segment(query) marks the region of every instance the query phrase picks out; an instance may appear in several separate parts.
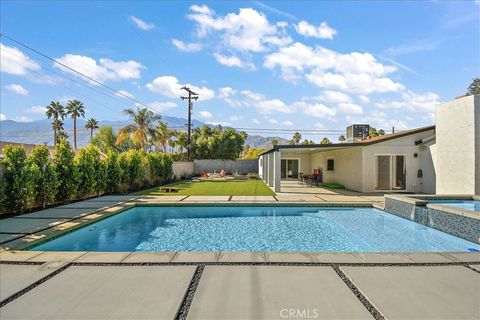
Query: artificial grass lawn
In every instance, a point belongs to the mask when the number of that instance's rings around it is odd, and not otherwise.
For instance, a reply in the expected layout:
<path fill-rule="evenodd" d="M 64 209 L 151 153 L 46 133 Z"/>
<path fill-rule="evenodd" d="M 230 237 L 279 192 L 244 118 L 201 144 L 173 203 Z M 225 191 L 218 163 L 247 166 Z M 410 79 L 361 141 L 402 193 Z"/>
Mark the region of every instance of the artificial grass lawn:
<path fill-rule="evenodd" d="M 183 195 L 220 196 L 272 196 L 276 194 L 261 180 L 237 180 L 215 181 L 205 181 L 193 182 L 189 180 L 170 184 L 161 187 L 169 186 L 177 188 L 179 192 L 160 192 L 160 187 L 157 187 L 145 190 L 135 193 L 135 195 Z"/>

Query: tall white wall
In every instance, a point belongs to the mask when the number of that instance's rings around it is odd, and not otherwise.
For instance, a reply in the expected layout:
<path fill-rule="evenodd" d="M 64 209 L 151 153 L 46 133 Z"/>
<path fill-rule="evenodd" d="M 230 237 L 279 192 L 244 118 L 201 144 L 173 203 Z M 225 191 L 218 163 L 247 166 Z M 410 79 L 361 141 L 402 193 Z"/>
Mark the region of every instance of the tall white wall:
<path fill-rule="evenodd" d="M 437 194 L 480 194 L 480 95 L 462 97 L 443 104 L 437 107 L 436 114 L 436 147 L 435 162 L 436 166 L 435 170 L 437 175 L 436 180 L 436 190 Z"/>

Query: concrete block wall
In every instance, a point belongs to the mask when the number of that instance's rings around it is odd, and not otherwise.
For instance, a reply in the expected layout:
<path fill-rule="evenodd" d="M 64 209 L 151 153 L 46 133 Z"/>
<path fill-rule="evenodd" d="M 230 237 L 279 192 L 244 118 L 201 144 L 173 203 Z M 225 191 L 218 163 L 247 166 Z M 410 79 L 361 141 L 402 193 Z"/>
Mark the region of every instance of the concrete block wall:
<path fill-rule="evenodd" d="M 221 170 L 225 170 L 228 174 L 232 174 L 235 171 L 237 171 L 241 174 L 246 174 L 252 172 L 258 173 L 259 168 L 258 159 L 231 160 L 213 159 L 204 159 L 200 160 L 194 160 L 194 174 L 200 174 L 204 171 L 209 172 L 215 172 L 219 173 Z"/>
<path fill-rule="evenodd" d="M 175 178 L 179 179 L 183 177 L 189 177 L 194 176 L 194 163 L 192 162 L 173 162 L 172 167 L 173 175 L 174 173 Z"/>

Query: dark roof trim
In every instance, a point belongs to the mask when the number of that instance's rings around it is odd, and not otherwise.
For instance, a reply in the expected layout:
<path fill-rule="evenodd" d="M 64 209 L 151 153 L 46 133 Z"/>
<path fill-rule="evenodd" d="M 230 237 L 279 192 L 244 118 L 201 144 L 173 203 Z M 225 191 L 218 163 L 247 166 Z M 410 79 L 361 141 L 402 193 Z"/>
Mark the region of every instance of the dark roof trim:
<path fill-rule="evenodd" d="M 383 138 L 370 141 L 357 142 L 351 143 L 343 143 L 321 144 L 295 145 L 278 145 L 273 148 L 266 151 L 262 152 L 259 156 L 283 149 L 297 149 L 320 148 L 343 147 L 347 147 L 366 146 L 375 144 L 399 138 L 422 132 L 436 129 L 435 128 L 435 125 L 419 128 L 406 131 L 395 134 L 388 135 Z"/>

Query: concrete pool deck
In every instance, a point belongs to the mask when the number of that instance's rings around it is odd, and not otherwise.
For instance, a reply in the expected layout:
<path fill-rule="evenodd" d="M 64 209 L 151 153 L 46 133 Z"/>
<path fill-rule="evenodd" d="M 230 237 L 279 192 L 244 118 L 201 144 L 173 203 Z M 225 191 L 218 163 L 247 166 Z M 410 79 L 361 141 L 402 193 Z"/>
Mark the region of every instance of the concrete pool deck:
<path fill-rule="evenodd" d="M 115 197 L 108 196 L 1 220 L 0 247 L 0 319 L 122 319 L 132 318 L 141 319 L 239 319 L 324 318 L 333 319 L 432 318 L 480 319 L 480 253 L 340 253 L 202 252 L 52 252 L 16 250 L 83 226 L 138 205 L 167 205 L 171 204 L 204 205 L 213 202 L 217 205 L 232 204 L 287 205 L 294 200 L 291 195 L 271 197 L 192 197 L 172 196 Z M 381 206 L 378 196 L 374 198 L 362 197 L 351 199 L 338 196 L 331 202 L 316 196 L 306 195 L 294 203 L 309 205 L 326 205 Z"/>

